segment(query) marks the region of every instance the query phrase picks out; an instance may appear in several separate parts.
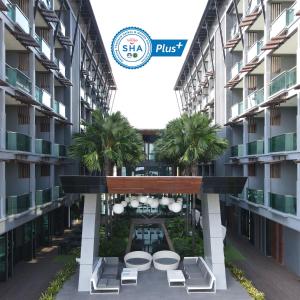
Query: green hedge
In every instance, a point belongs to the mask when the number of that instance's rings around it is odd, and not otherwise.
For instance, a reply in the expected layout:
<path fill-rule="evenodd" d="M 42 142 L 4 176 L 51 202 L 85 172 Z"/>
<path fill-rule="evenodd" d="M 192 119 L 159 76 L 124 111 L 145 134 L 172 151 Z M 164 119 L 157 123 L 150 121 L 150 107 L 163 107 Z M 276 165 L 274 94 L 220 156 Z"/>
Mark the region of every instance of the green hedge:
<path fill-rule="evenodd" d="M 244 272 L 232 264 L 231 263 L 227 263 L 226 265 L 229 270 L 230 270 L 234 278 L 239 281 L 242 286 L 246 289 L 248 293 L 253 299 L 258 300 L 265 300 L 265 296 L 264 293 L 256 289 L 252 282 L 246 278 Z"/>
<path fill-rule="evenodd" d="M 79 256 L 79 249 L 76 249 L 71 251 L 66 260 L 67 261 L 64 265 L 61 271 L 58 272 L 55 276 L 55 277 L 50 283 L 48 287 L 45 292 L 42 293 L 39 299 L 40 300 L 54 300 L 56 296 L 63 286 L 66 281 L 76 272 L 77 264 L 75 259 Z M 66 255 L 64 255 L 64 258 L 66 258 Z"/>

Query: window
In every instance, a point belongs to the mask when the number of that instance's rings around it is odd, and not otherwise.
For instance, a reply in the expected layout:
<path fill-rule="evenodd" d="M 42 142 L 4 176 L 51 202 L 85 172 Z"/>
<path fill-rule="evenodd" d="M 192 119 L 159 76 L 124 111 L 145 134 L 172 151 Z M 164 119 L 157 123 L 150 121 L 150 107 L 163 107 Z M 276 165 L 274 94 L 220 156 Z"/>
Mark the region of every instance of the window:
<path fill-rule="evenodd" d="M 248 133 L 256 133 L 256 122 L 255 118 L 251 117 L 248 119 Z"/>
<path fill-rule="evenodd" d="M 279 107 L 273 107 L 272 109 L 271 107 L 270 114 L 270 125 L 272 126 L 276 126 L 280 125 L 281 121 L 281 113 Z"/>
<path fill-rule="evenodd" d="M 26 106 L 19 106 L 18 109 L 18 124 L 21 125 L 29 124 L 30 122 L 29 108 Z"/>
<path fill-rule="evenodd" d="M 21 178 L 30 178 L 30 165 L 25 163 L 19 163 L 18 166 L 18 177 Z"/>
<path fill-rule="evenodd" d="M 43 163 L 40 167 L 40 176 L 43 177 L 49 177 L 50 175 L 50 165 L 44 164 Z"/>
<path fill-rule="evenodd" d="M 280 74 L 282 70 L 282 66 L 281 68 L 282 62 L 282 58 L 279 56 L 272 56 L 271 59 L 271 70 L 272 74 Z"/>
<path fill-rule="evenodd" d="M 256 164 L 248 164 L 248 176 L 256 176 Z"/>
<path fill-rule="evenodd" d="M 50 122 L 49 118 L 45 117 L 42 117 L 38 120 L 40 120 L 40 132 L 50 132 Z"/>
<path fill-rule="evenodd" d="M 276 164 L 271 164 L 270 167 L 270 177 L 273 178 L 280 178 L 281 176 L 280 177 L 281 169 L 281 164 L 279 163 L 274 163 Z"/>

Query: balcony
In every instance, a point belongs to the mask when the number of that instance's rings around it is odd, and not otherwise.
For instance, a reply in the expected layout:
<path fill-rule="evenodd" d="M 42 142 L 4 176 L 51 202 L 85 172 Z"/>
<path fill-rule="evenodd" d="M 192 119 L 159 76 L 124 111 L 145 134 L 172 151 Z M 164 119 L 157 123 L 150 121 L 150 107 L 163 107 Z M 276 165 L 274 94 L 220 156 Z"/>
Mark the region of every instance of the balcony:
<path fill-rule="evenodd" d="M 8 7 L 7 15 L 19 28 L 27 34 L 29 35 L 30 34 L 30 30 L 29 21 L 28 19 L 22 11 L 18 6 L 17 4 L 13 4 L 9 1 L 7 1 L 7 9 Z"/>
<path fill-rule="evenodd" d="M 287 133 L 281 135 L 275 136 L 269 139 L 270 147 L 269 145 L 270 152 L 278 152 L 293 151 L 297 150 L 297 138 L 296 133 Z"/>
<path fill-rule="evenodd" d="M 247 103 L 247 107 L 245 108 L 249 109 L 258 105 L 264 102 L 264 88 L 257 90 L 248 95 L 246 105 Z"/>
<path fill-rule="evenodd" d="M 14 68 L 8 65 L 6 65 L 6 81 L 11 85 L 16 88 L 18 88 L 23 91 L 30 94 L 31 92 L 31 83 L 30 78 L 18 69 L 16 68 Z"/>
<path fill-rule="evenodd" d="M 90 105 L 88 106 L 92 107 L 92 100 L 91 96 L 87 95 L 86 98 L 86 102 Z"/>
<path fill-rule="evenodd" d="M 296 214 L 297 206 L 297 200 L 295 196 L 289 195 L 282 195 L 271 193 L 270 194 L 270 206 L 271 208 L 287 214 L 291 214 L 294 215 Z"/>
<path fill-rule="evenodd" d="M 37 206 L 45 204 L 51 202 L 52 190 L 51 188 L 47 188 L 49 189 L 37 190 L 36 189 L 35 200 L 35 205 Z"/>
<path fill-rule="evenodd" d="M 239 145 L 232 146 L 231 149 L 231 157 L 239 157 L 243 156 L 243 152 L 244 148 L 243 144 L 239 144 Z"/>
<path fill-rule="evenodd" d="M 247 151 L 248 155 L 255 155 L 264 154 L 264 141 L 262 140 L 256 140 L 258 141 L 251 142 L 247 144 Z"/>
<path fill-rule="evenodd" d="M 235 23 L 232 28 L 231 31 L 231 35 L 230 33 L 231 39 L 233 39 L 238 35 L 240 31 L 239 32 L 239 27 L 238 23 Z"/>
<path fill-rule="evenodd" d="M 51 95 L 45 90 L 36 86 L 35 91 L 35 97 L 36 101 L 37 101 L 42 104 L 50 108 L 51 108 Z"/>
<path fill-rule="evenodd" d="M 53 200 L 56 201 L 60 198 L 63 197 L 63 193 L 62 188 L 61 186 L 54 186 L 53 189 Z"/>
<path fill-rule="evenodd" d="M 28 136 L 24 134 L 13 132 L 8 131 L 6 135 L 6 148 L 7 150 L 20 151 L 27 152 L 31 152 L 31 137 Z"/>
<path fill-rule="evenodd" d="M 64 36 L 66 36 L 66 28 L 63 22 L 60 20 L 59 25 L 59 32 Z"/>
<path fill-rule="evenodd" d="M 64 104 L 58 101 L 54 100 L 54 106 L 53 108 L 56 113 L 64 117 L 65 119 L 66 115 L 66 109 Z"/>
<path fill-rule="evenodd" d="M 65 157 L 67 156 L 67 152 L 66 147 L 65 145 L 58 144 L 54 144 L 54 151 L 53 155 L 57 157 Z"/>
<path fill-rule="evenodd" d="M 243 108 L 243 101 L 240 102 L 235 104 L 231 107 L 231 118 L 234 118 L 238 116 L 243 113 L 244 109 Z"/>
<path fill-rule="evenodd" d="M 288 89 L 296 84 L 297 80 L 297 71 L 295 66 L 294 68 L 288 71 L 285 71 L 280 74 L 273 79 L 270 84 L 270 96 L 271 96 L 283 90 L 284 90 Z"/>
<path fill-rule="evenodd" d="M 288 29 L 295 19 L 295 5 L 293 5 L 293 6 L 282 11 L 280 15 L 274 20 L 271 26 L 270 34 L 270 38 L 272 38 L 280 34 L 283 30 Z"/>
<path fill-rule="evenodd" d="M 51 51 L 50 47 L 47 43 L 43 38 L 36 34 L 35 35 L 35 39 L 36 41 L 39 45 L 39 49 L 38 49 L 40 53 L 41 53 L 49 60 L 51 60 Z"/>
<path fill-rule="evenodd" d="M 82 100 L 85 100 L 85 91 L 83 87 L 80 87 L 80 96 Z"/>
<path fill-rule="evenodd" d="M 247 201 L 260 205 L 264 205 L 264 191 L 262 190 L 251 189 L 247 188 Z"/>
<path fill-rule="evenodd" d="M 250 1 L 250 2 L 246 11 L 246 16 L 250 15 L 258 6 L 259 8 L 259 4 L 260 6 L 261 4 L 260 0 L 254 0 Z"/>
<path fill-rule="evenodd" d="M 36 153 L 39 154 L 43 154 L 50 155 L 51 153 L 51 142 L 41 139 L 36 139 L 35 148 Z"/>
<path fill-rule="evenodd" d="M 30 208 L 31 204 L 31 195 L 29 192 L 28 194 L 16 195 L 8 196 L 6 199 L 6 215 L 8 216 L 22 213 L 26 211 Z"/>
<path fill-rule="evenodd" d="M 41 3 L 49 10 L 51 10 L 52 9 L 51 0 L 40 0 Z"/>
<path fill-rule="evenodd" d="M 261 49 L 263 45 L 263 39 L 262 39 L 258 41 L 257 41 L 249 48 L 248 53 L 248 57 L 247 55 L 248 61 L 247 59 L 248 63 L 252 61 L 254 58 L 258 57 L 261 53 Z"/>
<path fill-rule="evenodd" d="M 62 62 L 62 61 L 57 58 L 55 58 L 55 62 L 59 69 L 59 73 L 65 77 L 65 66 Z"/>
<path fill-rule="evenodd" d="M 243 65 L 242 60 L 239 62 L 238 62 L 232 67 L 231 72 L 231 78 L 233 78 L 237 76 L 242 68 Z"/>

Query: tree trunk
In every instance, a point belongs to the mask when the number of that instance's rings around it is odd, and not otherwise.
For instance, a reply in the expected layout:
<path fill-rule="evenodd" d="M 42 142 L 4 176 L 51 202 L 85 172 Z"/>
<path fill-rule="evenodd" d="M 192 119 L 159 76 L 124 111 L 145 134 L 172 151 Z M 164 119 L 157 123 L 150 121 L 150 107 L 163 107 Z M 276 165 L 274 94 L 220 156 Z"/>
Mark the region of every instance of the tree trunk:
<path fill-rule="evenodd" d="M 196 196 L 198 195 L 192 195 L 192 242 L 193 252 L 195 255 L 195 220 L 195 204 Z M 198 164 L 196 163 L 194 163 L 191 167 L 192 176 L 198 176 Z"/>

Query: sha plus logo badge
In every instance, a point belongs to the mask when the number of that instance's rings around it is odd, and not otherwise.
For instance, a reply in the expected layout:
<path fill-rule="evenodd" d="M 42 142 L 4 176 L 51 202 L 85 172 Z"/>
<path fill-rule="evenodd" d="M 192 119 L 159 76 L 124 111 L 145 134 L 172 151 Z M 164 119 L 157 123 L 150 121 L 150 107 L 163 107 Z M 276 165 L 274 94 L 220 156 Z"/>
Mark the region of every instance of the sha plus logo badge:
<path fill-rule="evenodd" d="M 112 54 L 117 63 L 121 66 L 128 69 L 136 69 L 140 68 L 149 62 L 152 56 L 153 57 L 181 56 L 186 46 L 187 40 L 152 40 L 150 36 L 147 32 L 140 28 L 136 27 L 128 27 L 121 30 L 117 33 L 113 39 L 111 47 Z"/>
<path fill-rule="evenodd" d="M 112 42 L 112 52 L 113 56 L 117 63 L 126 68 L 130 69 L 134 69 L 139 68 L 146 64 L 150 60 L 152 53 L 152 42 L 150 36 L 143 30 L 139 28 L 135 27 L 127 27 L 118 32 L 114 38 Z"/>

